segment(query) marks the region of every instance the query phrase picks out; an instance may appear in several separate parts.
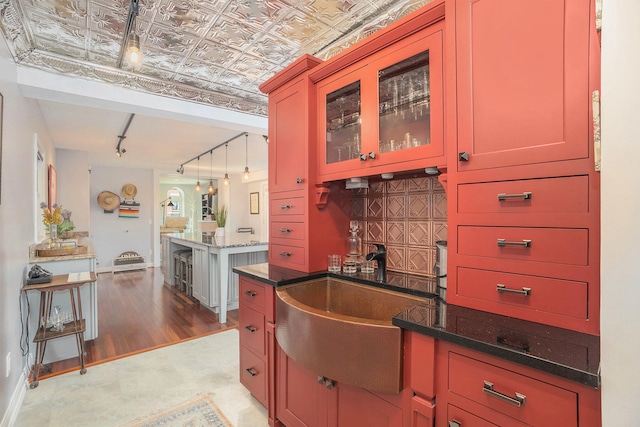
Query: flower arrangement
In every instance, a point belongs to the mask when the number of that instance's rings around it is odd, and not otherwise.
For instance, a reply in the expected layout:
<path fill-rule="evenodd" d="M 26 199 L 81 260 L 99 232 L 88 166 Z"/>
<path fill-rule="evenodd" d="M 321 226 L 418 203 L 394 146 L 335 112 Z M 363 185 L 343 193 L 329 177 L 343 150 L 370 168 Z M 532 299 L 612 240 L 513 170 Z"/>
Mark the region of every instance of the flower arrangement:
<path fill-rule="evenodd" d="M 56 225 L 56 235 L 59 236 L 64 233 L 75 229 L 74 223 L 70 221 L 71 211 L 67 209 L 62 209 L 62 206 L 55 204 L 52 206 L 53 210 L 50 210 L 45 202 L 43 202 L 39 205 L 43 212 L 42 216 L 43 218 L 43 224 L 45 225 L 50 229 L 52 225 Z"/>

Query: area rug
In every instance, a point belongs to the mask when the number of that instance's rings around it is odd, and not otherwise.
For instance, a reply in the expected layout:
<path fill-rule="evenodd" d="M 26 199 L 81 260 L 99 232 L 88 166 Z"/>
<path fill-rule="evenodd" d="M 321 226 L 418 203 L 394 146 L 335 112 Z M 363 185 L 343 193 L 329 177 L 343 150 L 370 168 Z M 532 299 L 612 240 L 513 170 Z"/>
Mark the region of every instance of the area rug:
<path fill-rule="evenodd" d="M 207 395 L 157 415 L 153 415 L 134 425 L 131 427 L 152 427 L 156 426 L 185 427 L 233 427 L 216 405 Z"/>

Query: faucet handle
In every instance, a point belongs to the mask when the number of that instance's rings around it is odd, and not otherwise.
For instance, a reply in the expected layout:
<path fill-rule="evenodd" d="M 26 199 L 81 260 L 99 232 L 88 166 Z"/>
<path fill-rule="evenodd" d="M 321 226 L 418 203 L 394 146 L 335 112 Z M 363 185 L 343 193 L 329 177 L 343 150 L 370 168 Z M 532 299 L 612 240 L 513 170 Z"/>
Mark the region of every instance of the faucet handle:
<path fill-rule="evenodd" d="M 382 253 L 386 253 L 386 248 L 383 244 L 379 244 L 375 243 L 373 244 L 376 248 L 376 252 Z"/>

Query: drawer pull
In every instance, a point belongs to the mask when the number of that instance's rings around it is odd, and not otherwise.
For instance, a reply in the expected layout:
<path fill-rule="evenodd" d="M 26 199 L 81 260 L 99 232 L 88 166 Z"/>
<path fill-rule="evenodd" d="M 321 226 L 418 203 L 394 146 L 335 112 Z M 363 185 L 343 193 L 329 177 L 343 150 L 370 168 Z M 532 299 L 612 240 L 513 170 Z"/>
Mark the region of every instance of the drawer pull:
<path fill-rule="evenodd" d="M 520 246 L 528 248 L 531 247 L 531 240 L 523 240 L 520 242 L 515 242 L 507 241 L 504 239 L 497 239 L 497 245 L 501 247 L 510 246 Z"/>
<path fill-rule="evenodd" d="M 248 291 L 245 291 L 245 295 L 249 296 L 250 297 L 254 297 L 258 294 L 255 292 L 250 290 L 246 290 Z"/>
<path fill-rule="evenodd" d="M 509 199 L 516 199 L 520 198 L 524 200 L 530 200 L 532 196 L 532 192 L 524 192 L 520 194 L 506 194 L 502 193 L 497 195 L 498 201 L 503 201 Z"/>
<path fill-rule="evenodd" d="M 530 296 L 531 294 L 531 288 L 526 287 L 522 287 L 522 290 L 512 289 L 506 288 L 506 286 L 502 284 L 497 284 L 497 286 L 496 291 L 500 293 L 509 293 L 520 294 L 524 296 Z"/>
<path fill-rule="evenodd" d="M 493 383 L 489 382 L 485 380 L 483 387 L 483 392 L 487 394 L 498 398 L 518 407 L 524 406 L 526 402 L 526 396 L 519 393 L 515 392 L 515 398 L 506 395 L 493 390 Z"/>
<path fill-rule="evenodd" d="M 253 377 L 257 376 L 259 374 L 252 368 L 247 368 L 246 371 Z"/>
<path fill-rule="evenodd" d="M 245 326 L 245 329 L 249 331 L 250 333 L 254 333 L 258 330 L 256 328 L 249 325 L 250 326 Z"/>
<path fill-rule="evenodd" d="M 448 427 L 462 427 L 462 424 L 459 422 L 455 420 L 450 420 L 448 423 Z"/>
<path fill-rule="evenodd" d="M 281 228 L 278 230 L 282 233 L 291 233 L 292 231 L 291 229 L 287 228 Z"/>
<path fill-rule="evenodd" d="M 292 254 L 288 252 L 282 251 L 280 252 L 280 256 L 292 257 L 291 256 Z"/>
<path fill-rule="evenodd" d="M 280 209 L 284 210 L 285 209 L 290 209 L 293 207 L 290 205 L 280 205 Z"/>

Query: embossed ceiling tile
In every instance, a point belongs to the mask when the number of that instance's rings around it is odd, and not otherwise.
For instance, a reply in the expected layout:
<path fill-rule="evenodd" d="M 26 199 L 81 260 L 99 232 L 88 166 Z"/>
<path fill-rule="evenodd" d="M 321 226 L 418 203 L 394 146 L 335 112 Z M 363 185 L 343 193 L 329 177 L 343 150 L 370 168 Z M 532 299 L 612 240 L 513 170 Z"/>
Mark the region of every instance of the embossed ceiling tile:
<path fill-rule="evenodd" d="M 366 225 L 366 236 L 363 240 L 369 243 L 385 243 L 384 236 L 385 238 L 385 223 L 381 221 L 377 221 L 367 220 Z"/>
<path fill-rule="evenodd" d="M 115 9 L 110 6 L 95 4 L 89 9 L 88 22 L 88 26 L 90 31 L 102 34 L 107 34 L 119 39 L 122 41 L 126 18 L 126 13 L 119 9 Z"/>
<path fill-rule="evenodd" d="M 89 37 L 89 48 L 87 52 L 89 61 L 101 55 L 111 56 L 111 61 L 109 62 L 111 65 L 115 64 L 116 59 L 119 54 L 122 40 L 106 35 L 92 33 Z"/>
<path fill-rule="evenodd" d="M 387 221 L 386 242 L 391 243 L 404 244 L 406 234 L 404 221 Z"/>
<path fill-rule="evenodd" d="M 222 44 L 207 40 L 201 40 L 193 51 L 191 60 L 195 61 L 196 59 L 202 62 L 215 64 L 220 67 L 225 68 L 231 63 L 241 56 L 241 52 Z"/>
<path fill-rule="evenodd" d="M 149 44 L 152 44 L 154 48 L 170 53 L 182 55 L 188 52 L 196 46 L 199 40 L 196 36 L 185 32 L 181 32 L 169 27 L 155 23 L 152 23 L 148 30 L 144 33 L 142 43 L 141 41 L 142 48 L 148 47 Z"/>
<path fill-rule="evenodd" d="M 409 218 L 418 218 L 425 219 L 429 217 L 429 199 L 428 194 L 424 193 L 410 193 L 408 196 L 408 214 Z"/>
<path fill-rule="evenodd" d="M 315 55 L 315 53 L 325 48 L 326 48 L 327 43 L 340 37 L 344 34 L 337 29 L 332 27 L 327 27 L 325 32 L 319 32 L 314 38 L 310 39 L 304 39 L 299 54 L 307 53 L 311 55 Z M 296 59 L 298 58 L 292 58 L 292 61 Z"/>
<path fill-rule="evenodd" d="M 390 180 L 385 182 L 387 194 L 388 193 L 402 193 L 405 191 L 406 187 L 406 180 Z"/>
<path fill-rule="evenodd" d="M 397 246 L 389 245 L 386 247 L 387 251 L 387 268 L 391 270 L 401 271 L 405 271 L 406 267 L 406 248 L 402 246 Z"/>
<path fill-rule="evenodd" d="M 197 79 L 201 79 L 213 82 L 217 81 L 220 75 L 224 70 L 224 68 L 218 67 L 215 63 L 211 62 L 189 60 L 179 68 L 176 78 L 183 82 L 190 77 Z"/>
<path fill-rule="evenodd" d="M 259 28 L 263 28 L 271 26 L 273 22 L 278 20 L 280 16 L 284 14 L 289 6 L 284 2 L 276 0 L 237 0 L 230 3 L 224 14 L 229 17 L 237 21 L 246 23 L 255 26 Z"/>
<path fill-rule="evenodd" d="M 86 59 L 85 56 L 85 50 L 81 47 L 75 45 L 71 45 L 57 41 L 53 40 L 49 40 L 41 38 L 37 48 L 44 51 L 66 56 L 82 60 Z"/>
<path fill-rule="evenodd" d="M 383 218 L 384 214 L 384 197 L 373 197 L 370 195 L 367 199 L 367 218 Z"/>
<path fill-rule="evenodd" d="M 348 14 L 357 8 L 358 1 L 350 0 L 307 0 L 309 1 L 302 2 L 296 7 L 308 15 L 320 20 L 330 25 L 335 22 L 343 19 L 344 14 Z"/>
<path fill-rule="evenodd" d="M 433 208 L 432 212 L 433 218 L 438 219 L 447 219 L 447 198 L 444 192 L 434 192 L 432 195 L 432 200 Z"/>
<path fill-rule="evenodd" d="M 231 46 L 235 49 L 242 51 L 246 50 L 256 38 L 258 35 L 257 31 L 253 28 L 241 22 L 222 16 L 215 22 L 206 35 L 205 38 L 209 40 L 222 42 L 229 46 Z"/>
<path fill-rule="evenodd" d="M 429 189 L 429 177 L 419 177 L 417 178 L 411 178 L 407 179 L 407 186 L 409 192 L 414 192 L 419 191 L 423 192 Z"/>
<path fill-rule="evenodd" d="M 431 245 L 435 247 L 435 242 L 440 240 L 447 241 L 447 221 L 432 221 L 432 238 Z"/>
<path fill-rule="evenodd" d="M 250 56 L 245 54 L 240 57 L 236 61 L 229 65 L 228 70 L 232 72 L 235 72 L 241 75 L 245 78 L 255 82 L 262 73 L 262 65 L 263 61 L 259 58 Z M 244 86 L 247 82 L 242 82 L 240 87 Z"/>
<path fill-rule="evenodd" d="M 404 218 L 406 210 L 405 205 L 406 200 L 404 195 L 400 196 L 396 196 L 388 195 L 387 198 L 387 205 L 386 214 L 387 218 Z"/>
<path fill-rule="evenodd" d="M 174 1 L 162 1 L 157 8 L 157 13 L 154 20 L 179 31 L 185 31 L 197 35 L 201 37 L 205 35 L 212 23 L 216 18 L 218 14 L 216 11 L 221 9 L 222 5 L 220 1 L 209 1 L 205 2 L 190 0 L 178 0 Z M 147 16 L 142 13 L 141 17 Z"/>
<path fill-rule="evenodd" d="M 85 19 L 87 8 L 87 0 L 55 0 L 53 1 L 34 1 L 24 2 L 23 9 L 30 18 L 34 18 L 30 13 L 40 13 L 58 17 L 61 19 L 72 21 L 79 21 Z"/>
<path fill-rule="evenodd" d="M 329 27 L 326 25 L 317 21 L 298 10 L 291 8 L 288 12 L 278 23 L 278 25 L 273 27 L 272 32 L 287 40 L 294 40 L 307 41 L 312 40 L 320 33 L 326 32 Z"/>
<path fill-rule="evenodd" d="M 408 238 L 407 240 L 408 244 L 418 246 L 426 246 L 430 245 L 430 221 L 410 221 L 408 224 Z"/>
<path fill-rule="evenodd" d="M 32 23 L 31 27 L 37 46 L 42 46 L 46 40 L 61 44 L 66 44 L 70 46 L 74 46 L 83 47 L 86 34 L 86 30 L 82 28 L 78 29 L 75 24 L 69 23 L 52 15 L 46 15 L 38 13 L 34 13 L 31 17 Z"/>
<path fill-rule="evenodd" d="M 419 274 L 432 274 L 432 269 L 430 255 L 430 250 L 426 248 L 419 248 L 407 247 L 407 271 L 412 273 Z"/>
<path fill-rule="evenodd" d="M 270 34 L 264 34 L 263 36 L 250 46 L 245 52 L 252 55 L 264 58 L 268 62 L 279 65 L 275 72 L 268 77 L 270 77 L 278 71 L 279 71 L 291 62 L 294 55 L 299 46 L 294 43 L 289 43 L 288 41 L 282 40 Z"/>

